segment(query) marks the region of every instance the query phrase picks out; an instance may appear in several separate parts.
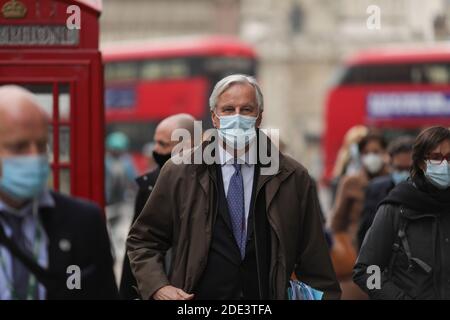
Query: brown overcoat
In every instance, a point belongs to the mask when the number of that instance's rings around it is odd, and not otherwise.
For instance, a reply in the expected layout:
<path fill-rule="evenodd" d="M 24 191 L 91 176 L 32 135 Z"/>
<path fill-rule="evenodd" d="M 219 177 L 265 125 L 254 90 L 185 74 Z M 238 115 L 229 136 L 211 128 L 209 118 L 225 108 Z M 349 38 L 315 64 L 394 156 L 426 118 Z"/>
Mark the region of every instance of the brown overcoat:
<path fill-rule="evenodd" d="M 217 208 L 213 196 L 217 182 L 214 174 L 211 174 L 213 165 L 199 164 L 176 164 L 170 159 L 162 169 L 156 184 L 143 210 L 131 229 L 127 241 L 127 247 L 132 269 L 137 281 L 139 291 L 143 299 L 150 299 L 159 288 L 169 284 L 191 293 L 198 282 L 206 265 Z M 338 299 L 340 295 L 340 288 L 333 269 L 323 231 L 319 204 L 315 184 L 304 167 L 290 157 L 279 153 L 279 171 L 273 175 L 259 175 L 256 192 L 265 192 L 266 211 L 271 231 L 270 293 L 271 299 L 287 299 L 287 283 L 294 271 L 298 279 L 319 290 L 324 291 L 324 299 Z M 165 252 L 173 247 L 171 273 L 166 275 L 163 264 Z"/>

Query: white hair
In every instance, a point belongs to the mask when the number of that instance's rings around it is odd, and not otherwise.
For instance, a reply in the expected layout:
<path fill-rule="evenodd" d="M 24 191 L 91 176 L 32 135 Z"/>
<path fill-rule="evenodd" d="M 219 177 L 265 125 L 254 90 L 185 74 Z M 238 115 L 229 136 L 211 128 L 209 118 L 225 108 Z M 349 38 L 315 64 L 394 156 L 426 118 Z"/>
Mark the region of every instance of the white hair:
<path fill-rule="evenodd" d="M 257 102 L 259 111 L 262 112 L 264 108 L 263 100 L 263 96 L 259 85 L 254 77 L 249 76 L 242 74 L 234 74 L 226 77 L 219 81 L 215 86 L 211 94 L 209 99 L 209 103 L 211 111 L 212 111 L 216 108 L 218 97 L 227 89 L 233 84 L 238 83 L 245 83 L 249 84 L 254 87 Z"/>

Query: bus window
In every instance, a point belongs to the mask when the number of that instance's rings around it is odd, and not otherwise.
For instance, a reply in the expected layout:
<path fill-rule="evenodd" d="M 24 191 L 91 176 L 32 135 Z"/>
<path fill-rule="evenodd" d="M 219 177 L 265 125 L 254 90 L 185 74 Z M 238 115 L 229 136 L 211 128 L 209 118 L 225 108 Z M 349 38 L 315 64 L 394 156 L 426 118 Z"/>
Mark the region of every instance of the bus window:
<path fill-rule="evenodd" d="M 105 82 L 116 81 L 122 81 L 137 80 L 139 73 L 139 66 L 137 62 L 115 62 L 105 65 Z"/>
<path fill-rule="evenodd" d="M 205 71 L 212 73 L 228 73 L 233 74 L 231 73 L 253 74 L 254 70 L 253 60 L 248 58 L 240 57 L 212 57 L 205 60 Z"/>
<path fill-rule="evenodd" d="M 170 59 L 171 60 L 155 60 L 143 61 L 141 69 L 141 74 L 140 78 L 144 80 L 174 79 L 181 78 L 185 78 L 190 76 L 190 70 L 188 62 L 182 59 L 178 59 L 174 60 Z"/>
<path fill-rule="evenodd" d="M 450 82 L 450 65 L 448 64 L 432 64 L 428 65 L 425 65 L 423 69 L 424 69 L 424 74 L 428 80 L 429 83 L 436 84 L 446 84 Z"/>
<path fill-rule="evenodd" d="M 434 64 L 399 64 L 377 65 L 363 65 L 350 67 L 339 74 L 340 77 L 337 82 L 340 85 L 384 84 L 389 83 L 416 84 L 444 84 L 449 83 L 450 64 L 444 63 Z"/>
<path fill-rule="evenodd" d="M 420 77 L 417 77 L 417 73 L 420 72 L 420 66 L 414 65 L 365 65 L 359 66 L 350 67 L 347 71 L 343 73 L 340 85 L 352 85 L 376 83 L 414 83 L 421 82 Z"/>

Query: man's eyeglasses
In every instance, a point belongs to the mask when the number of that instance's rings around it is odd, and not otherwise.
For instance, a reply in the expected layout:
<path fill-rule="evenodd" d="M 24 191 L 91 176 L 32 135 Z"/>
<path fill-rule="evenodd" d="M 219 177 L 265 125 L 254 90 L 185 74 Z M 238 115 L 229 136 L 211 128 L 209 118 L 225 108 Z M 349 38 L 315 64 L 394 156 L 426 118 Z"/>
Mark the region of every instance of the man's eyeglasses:
<path fill-rule="evenodd" d="M 425 159 L 429 161 L 430 163 L 435 165 L 439 165 L 442 163 L 444 159 L 447 160 L 448 163 L 450 163 L 450 154 L 448 154 L 445 156 L 440 153 L 430 153 Z"/>

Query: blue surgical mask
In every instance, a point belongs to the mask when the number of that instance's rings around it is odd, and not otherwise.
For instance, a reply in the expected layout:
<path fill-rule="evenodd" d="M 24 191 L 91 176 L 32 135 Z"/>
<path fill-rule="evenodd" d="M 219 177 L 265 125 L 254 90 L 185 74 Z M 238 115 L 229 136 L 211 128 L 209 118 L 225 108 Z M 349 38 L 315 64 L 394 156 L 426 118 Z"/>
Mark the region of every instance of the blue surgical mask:
<path fill-rule="evenodd" d="M 253 141 L 256 136 L 255 124 L 256 124 L 257 117 L 248 116 L 244 116 L 239 114 L 218 117 L 220 121 L 220 128 L 218 128 L 218 133 L 221 138 L 226 144 L 232 148 L 241 149 Z"/>
<path fill-rule="evenodd" d="M 409 177 L 409 171 L 405 170 L 399 171 L 401 170 L 396 170 L 392 172 L 391 176 L 393 181 L 395 185 L 397 185 L 402 182 L 406 181 Z"/>
<path fill-rule="evenodd" d="M 2 191 L 14 199 L 21 201 L 31 199 L 38 195 L 45 189 L 50 171 L 47 155 L 40 155 L 38 156 L 19 156 L 3 158 L 1 160 L 0 190 Z"/>
<path fill-rule="evenodd" d="M 450 185 L 450 167 L 448 162 L 445 160 L 440 164 L 431 164 L 428 160 L 426 164 L 427 165 L 425 175 L 433 185 L 440 189 L 447 189 Z"/>

